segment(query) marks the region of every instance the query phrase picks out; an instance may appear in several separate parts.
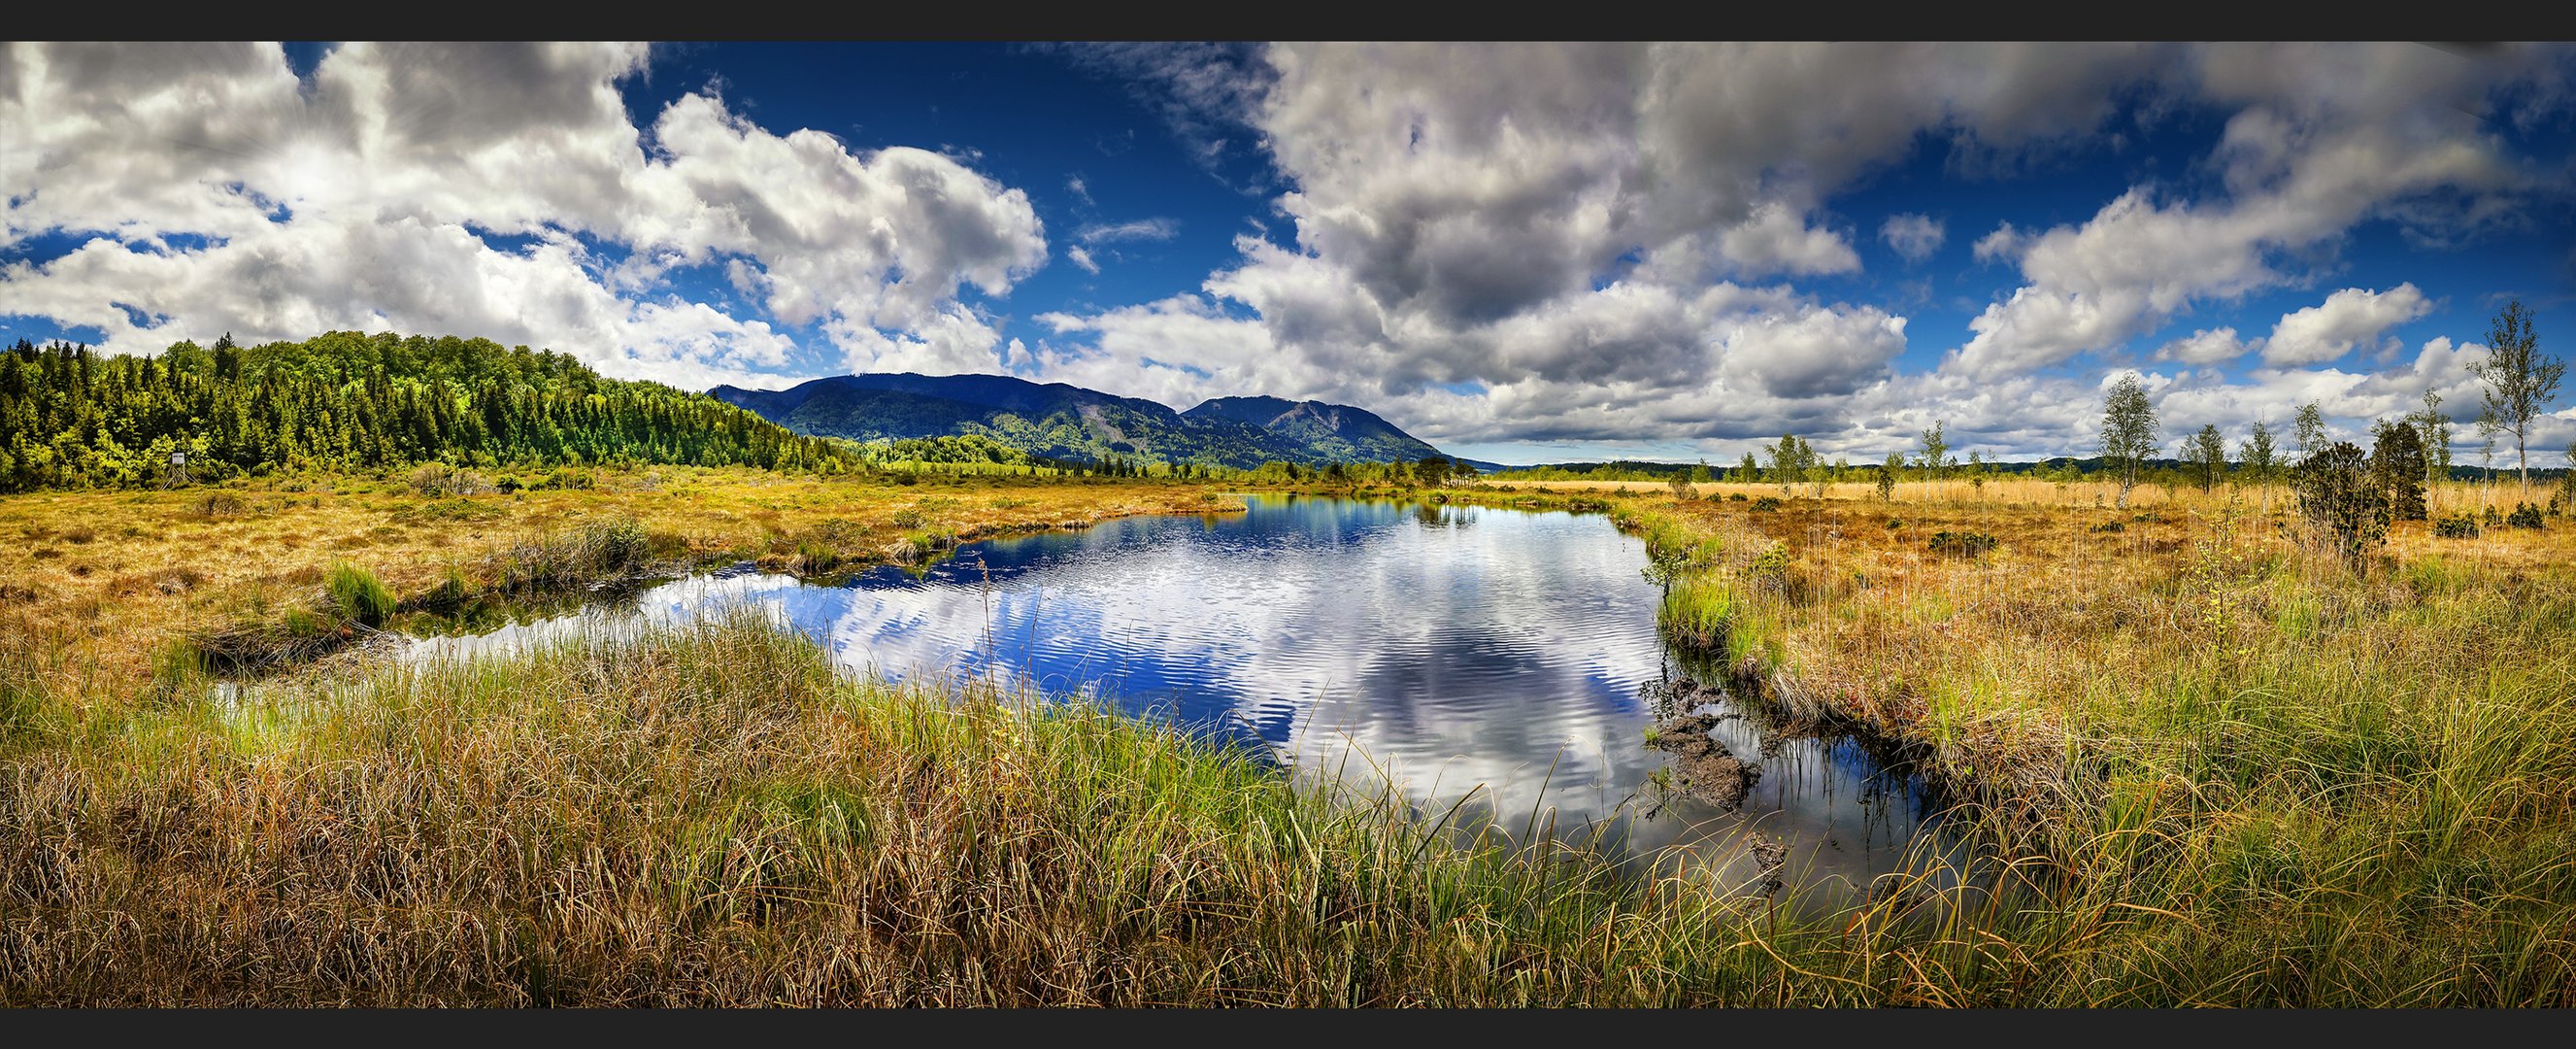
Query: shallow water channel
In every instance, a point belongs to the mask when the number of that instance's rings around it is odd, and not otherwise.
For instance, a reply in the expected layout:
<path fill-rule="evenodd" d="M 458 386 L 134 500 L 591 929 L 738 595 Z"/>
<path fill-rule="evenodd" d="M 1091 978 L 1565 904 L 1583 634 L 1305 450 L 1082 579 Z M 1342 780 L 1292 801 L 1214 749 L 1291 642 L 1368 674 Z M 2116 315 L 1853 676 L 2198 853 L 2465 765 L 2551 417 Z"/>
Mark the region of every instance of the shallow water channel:
<path fill-rule="evenodd" d="M 1663 643 L 1655 622 L 1660 593 L 1641 573 L 1645 548 L 1602 515 L 1256 494 L 1243 515 L 1125 517 L 1085 529 L 969 544 L 927 570 L 884 565 L 832 582 L 737 570 L 693 576 L 572 612 L 474 634 L 414 640 L 414 658 L 440 658 L 705 616 L 747 604 L 817 637 L 845 669 L 889 678 L 991 676 L 1099 698 L 1132 712 L 1231 735 L 1296 768 L 1374 787 L 1391 780 L 1425 811 L 1444 812 L 1467 795 L 1466 817 L 1517 836 L 1535 826 L 1641 858 L 1690 864 L 1735 885 L 1762 881 L 1749 833 L 1788 845 L 1782 878 L 1828 898 L 1846 897 L 1904 862 L 1909 842 L 1928 829 L 1926 788 L 1902 769 L 1883 767 L 1858 740 L 1786 736 L 1722 696 L 1716 739 L 1761 770 L 1739 811 L 1722 811 L 1653 782 L 1671 756 L 1646 745 L 1646 727 L 1673 711 L 1676 680 L 1712 676 Z"/>

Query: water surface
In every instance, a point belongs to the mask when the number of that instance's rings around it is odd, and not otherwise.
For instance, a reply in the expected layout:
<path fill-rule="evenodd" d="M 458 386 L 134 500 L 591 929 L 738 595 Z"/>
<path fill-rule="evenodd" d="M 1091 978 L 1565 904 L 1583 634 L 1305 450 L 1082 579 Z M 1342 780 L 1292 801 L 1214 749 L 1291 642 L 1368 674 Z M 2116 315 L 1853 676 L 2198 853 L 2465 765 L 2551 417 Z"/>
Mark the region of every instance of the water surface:
<path fill-rule="evenodd" d="M 651 588 L 632 598 L 470 636 L 418 640 L 420 656 L 487 651 L 545 638 L 691 619 L 747 603 L 818 637 L 845 669 L 897 679 L 928 675 L 1004 677 L 1233 735 L 1300 769 L 1376 784 L 1389 777 L 1426 810 L 1468 798 L 1466 816 L 1512 833 L 1552 824 L 1559 839 L 1594 826 L 1622 853 L 1685 862 L 1737 884 L 1759 880 L 1744 840 L 1753 831 L 1790 844 L 1787 877 L 1842 896 L 1896 866 L 1926 817 L 1921 782 L 1881 766 L 1857 741 L 1779 737 L 1756 716 L 1723 721 L 1716 735 L 1763 774 L 1740 812 L 1720 812 L 1650 782 L 1668 756 L 1644 745 L 1644 729 L 1669 708 L 1672 682 L 1695 668 L 1664 644 L 1654 622 L 1660 591 L 1642 576 L 1643 544 L 1597 515 L 1257 494 L 1242 515 L 1126 517 L 1086 529 L 971 544 L 926 571 L 882 565 L 832 584 L 745 571 L 710 573 Z"/>

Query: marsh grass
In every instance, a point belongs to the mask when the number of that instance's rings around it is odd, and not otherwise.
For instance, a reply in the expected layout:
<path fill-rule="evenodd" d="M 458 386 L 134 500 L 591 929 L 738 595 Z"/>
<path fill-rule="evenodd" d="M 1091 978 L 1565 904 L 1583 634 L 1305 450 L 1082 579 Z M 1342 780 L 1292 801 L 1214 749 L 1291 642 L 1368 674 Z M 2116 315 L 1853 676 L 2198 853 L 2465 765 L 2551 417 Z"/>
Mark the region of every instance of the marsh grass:
<path fill-rule="evenodd" d="M 351 680 L 295 682 L 229 705 L 201 699 L 74 729 L 52 695 L 10 709 L 9 761 L 0 766 L 1 999 L 8 1004 L 1613 1004 L 1863 1000 L 1868 985 L 1801 981 L 1752 936 L 1769 905 L 1676 878 L 1639 880 L 1583 849 L 1457 838 L 1391 796 L 1299 785 L 1256 756 L 1099 708 L 975 686 L 897 686 L 838 677 L 812 641 L 753 618 L 660 630 L 621 644 L 575 641 L 496 661 L 385 667 Z M 1795 930 L 1771 941 L 1803 952 L 1834 937 Z"/>
<path fill-rule="evenodd" d="M 2569 529 L 2503 529 L 2439 544 L 2407 524 L 2361 576 L 2265 516 L 2182 499 L 2107 535 L 2082 494 L 2004 481 L 1959 501 L 1900 489 L 1898 507 L 1811 498 L 1756 516 L 1731 501 L 1601 493 L 1614 516 L 1671 555 L 1668 625 L 1725 655 L 1744 694 L 1791 718 L 1839 718 L 1906 745 L 1965 806 L 1945 820 L 1989 866 L 1884 877 L 1850 906 L 1717 882 L 1683 862 L 1622 866 L 1578 842 L 1475 834 L 1361 780 L 1308 781 L 1170 725 L 977 684 L 897 686 L 844 678 L 805 637 L 745 618 L 462 663 L 316 665 L 219 700 L 192 660 L 137 675 L 101 650 L 119 615 L 194 601 L 261 604 L 281 623 L 323 568 L 119 599 L 46 568 L 42 599 L 0 607 L 0 1002 L 7 1004 L 1278 1004 L 2567 1005 L 2576 991 L 2576 744 Z M 1985 558 L 1945 559 L 1876 520 L 1897 509 L 1921 528 L 2000 536 Z M 1781 585 L 1745 586 L 1747 571 L 1777 549 Z"/>
<path fill-rule="evenodd" d="M 2352 571 L 2330 541 L 2219 492 L 2119 518 L 2066 497 L 2039 500 L 1957 499 L 1916 492 L 1901 511 L 1927 529 L 2003 537 L 1992 553 L 1967 561 L 1909 548 L 1879 523 L 1893 509 L 1837 498 L 1804 514 L 1730 515 L 1706 500 L 1637 514 L 1650 546 L 1707 535 L 1736 552 L 1792 545 L 1791 586 L 1766 585 L 1769 566 L 1742 554 L 1676 581 L 1663 611 L 1671 635 L 1736 659 L 1738 685 L 1788 712 L 1840 718 L 1920 750 L 1945 789 L 1973 804 L 1952 821 L 2027 871 L 2050 930 L 2133 914 L 2080 953 L 2089 969 L 2119 963 L 2181 1003 L 2566 1002 L 2576 947 L 2576 655 L 2576 551 L 2556 535 L 2488 531 L 2485 540 L 2436 542 L 2426 525 L 2402 525 L 2386 553 Z"/>

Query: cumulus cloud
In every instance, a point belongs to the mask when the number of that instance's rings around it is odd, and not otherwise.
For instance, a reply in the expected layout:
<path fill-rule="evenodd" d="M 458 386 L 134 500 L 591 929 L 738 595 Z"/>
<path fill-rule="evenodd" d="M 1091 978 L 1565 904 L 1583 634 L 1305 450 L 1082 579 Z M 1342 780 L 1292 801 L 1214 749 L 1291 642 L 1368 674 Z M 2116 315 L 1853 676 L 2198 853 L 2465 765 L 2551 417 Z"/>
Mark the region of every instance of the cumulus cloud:
<path fill-rule="evenodd" d="M 275 45 L 19 45 L 3 51 L 14 92 L 0 96 L 0 244 L 50 234 L 88 237 L 75 252 L 0 273 L 0 310 L 104 329 L 110 351 L 147 352 L 184 337 L 298 338 L 341 327 L 465 333 L 553 346 L 620 373 L 691 383 L 785 365 L 792 343 L 777 327 L 817 323 L 848 354 L 881 352 L 881 344 L 943 347 L 930 356 L 965 366 L 956 298 L 964 287 L 1000 295 L 1047 257 L 1042 229 L 1026 197 L 937 153 L 900 146 L 859 153 L 820 131 L 769 132 L 734 113 L 713 93 L 685 94 L 642 130 L 630 119 L 617 86 L 649 63 L 641 45 L 347 45 L 299 79 Z M 764 306 L 770 319 L 738 317 L 669 290 L 673 270 L 701 265 Z"/>
<path fill-rule="evenodd" d="M 2426 316 L 2434 307 L 2412 283 L 2405 283 L 2384 293 L 2349 287 L 2331 294 L 2323 303 L 2284 315 L 2263 347 L 2263 361 L 2276 366 L 2323 364 L 2339 359 L 2359 345 L 2374 343 L 2389 328 Z"/>
<path fill-rule="evenodd" d="M 2068 366 L 2080 356 L 2114 352 L 2193 309 L 2316 278 L 2305 270 L 2359 222 L 2382 218 L 2429 235 L 2510 215 L 2534 183 L 2503 146 L 2460 115 L 2558 74 L 2565 49 L 2511 48 L 2496 61 L 2466 65 L 2438 51 L 2375 46 L 1739 45 L 1282 45 L 1265 51 L 1259 87 L 1191 110 L 1262 141 L 1283 187 L 1274 209 L 1294 226 L 1290 243 L 1247 237 L 1195 295 L 1079 316 L 1061 314 L 1048 371 L 1188 395 L 1233 386 L 1364 402 L 1436 441 L 1707 442 L 1796 430 L 1859 453 L 1945 419 L 1970 447 L 2054 452 L 2083 445 L 2098 425 L 2100 371 Z M 2009 263 L 2021 277 L 1977 317 L 1937 371 L 1907 375 L 1895 365 L 1914 327 L 1882 305 L 1832 305 L 1789 283 L 1858 272 L 1859 258 L 1826 209 L 1833 196 L 1937 141 L 1958 171 L 1986 178 L 2096 142 L 2123 107 L 2213 107 L 2230 116 L 2190 195 L 2151 183 L 2117 192 L 2085 221 L 2033 228 L 2003 222 L 1973 244 L 1975 261 Z M 2149 376 L 2158 388 L 2222 390 L 2235 406 L 2268 411 L 2278 391 L 2319 389 L 2314 373 L 2267 362 L 2239 384 L 2214 370 L 2257 352 L 2310 353 L 2342 336 L 2302 322 L 2260 339 L 2217 325 L 2165 343 L 2151 358 L 2186 370 Z M 1946 225 L 1922 213 L 1887 217 L 1876 234 L 1905 260 L 1927 260 L 1947 241 Z M 1207 355 L 1206 376 L 1166 366 L 1193 339 L 1230 348 Z"/>
<path fill-rule="evenodd" d="M 1360 403 L 1437 442 L 1646 442 L 1703 447 L 1797 431 L 1831 454 L 1874 458 L 1944 421 L 1963 449 L 2055 454 L 2093 439 L 2105 367 L 2139 361 L 2171 421 L 2274 418 L 2316 399 L 2348 427 L 2430 390 L 2453 397 L 2478 349 L 2435 339 L 2408 361 L 2390 336 L 2434 307 L 2401 273 L 2289 313 L 2263 337 L 2221 312 L 2286 288 L 2341 286 L 2336 251 L 2362 223 L 2387 222 L 2413 244 L 2457 243 L 2513 222 L 2564 173 L 2519 158 L 2499 127 L 2538 128 L 2567 112 L 2568 48 L 2505 46 L 2470 62 L 2435 49 L 2384 45 L 1728 44 L 1079 45 L 1053 51 L 1123 81 L 1213 175 L 1261 186 L 1266 209 L 1197 287 L 1122 305 L 1038 304 L 1012 340 L 990 305 L 1048 260 L 1050 245 L 1027 197 L 951 154 L 759 126 L 709 87 L 650 114 L 629 114 L 619 88 L 651 66 L 648 49 L 610 45 L 343 47 L 299 79 L 275 46 L 13 45 L 0 58 L 0 247 L 67 236 L 77 249 L 0 270 L 0 310 L 102 329 L 114 349 L 152 349 L 179 337 L 289 337 L 332 326 L 466 331 L 578 351 L 615 371 L 689 381 L 814 363 L 813 331 L 842 368 L 1025 373 L 1175 403 L 1247 391 Z M 2017 212 L 1974 240 L 1969 257 L 2010 281 L 1957 333 L 1853 297 L 1872 288 L 1853 241 L 1872 234 L 1912 267 L 1940 255 L 1947 224 L 1910 210 L 1854 227 L 1837 198 L 1932 149 L 1961 177 L 1995 178 L 2105 143 L 2146 112 L 2206 113 L 2218 140 L 2181 170 L 2105 193 L 2065 223 Z M 1077 227 L 1062 257 L 1089 274 L 1121 245 L 1173 239 L 1174 218 Z M 2133 344 L 2191 317 L 2197 330 L 2150 350 Z M 1906 347 L 1928 341 L 1941 364 L 1909 371 Z"/>
<path fill-rule="evenodd" d="M 1771 203 L 1757 206 L 1749 218 L 1725 231 L 1720 238 L 1720 253 L 1740 272 L 1751 276 L 1781 272 L 1803 275 L 1816 275 L 1856 271 L 1861 267 L 1857 255 L 1840 234 L 1830 230 L 1812 228 L 1783 205 Z"/>
<path fill-rule="evenodd" d="M 2517 47 L 2477 61 L 2413 45 L 2216 45 L 2189 50 L 2171 81 L 2204 101 L 2236 107 L 2211 158 L 2228 193 L 2216 200 L 2163 200 L 2143 186 L 2122 194 L 2085 223 L 2022 237 L 2005 228 L 1979 245 L 1979 258 L 2016 254 L 2027 283 L 1971 322 L 1972 336 L 1945 364 L 1970 375 L 1992 375 L 2050 365 L 2136 337 L 2194 301 L 2229 300 L 2294 279 L 2278 265 L 2283 255 L 2332 243 L 2364 218 L 2387 217 L 2413 228 L 2429 219 L 2455 223 L 2499 213 L 2532 184 L 2474 116 L 2494 96 L 2562 64 L 2563 51 Z"/>
<path fill-rule="evenodd" d="M 1922 214 L 1900 213 L 1889 217 L 1881 226 L 1880 239 L 1907 261 L 1919 263 L 1930 257 L 1945 241 L 1945 228 L 1942 222 Z M 1986 253 L 1982 240 L 1978 247 L 1979 255 Z"/>
<path fill-rule="evenodd" d="M 2155 351 L 2153 358 L 2158 361 L 2174 361 L 2189 365 L 2215 365 L 2232 361 L 2261 346 L 2264 340 L 2257 338 L 2251 346 L 2240 339 L 2234 327 L 2223 327 L 2215 330 L 2205 329 L 2195 331 L 2192 335 L 2169 342 Z"/>

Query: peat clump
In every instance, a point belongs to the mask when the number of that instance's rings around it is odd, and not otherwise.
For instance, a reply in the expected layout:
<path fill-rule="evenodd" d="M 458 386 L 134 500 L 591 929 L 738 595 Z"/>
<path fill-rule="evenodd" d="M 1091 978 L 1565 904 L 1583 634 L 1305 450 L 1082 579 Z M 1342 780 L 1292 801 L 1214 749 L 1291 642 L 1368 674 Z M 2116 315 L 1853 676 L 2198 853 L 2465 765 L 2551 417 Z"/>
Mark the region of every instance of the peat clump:
<path fill-rule="evenodd" d="M 1656 723 L 1648 745 L 1676 755 L 1669 787 L 1725 810 L 1738 809 L 1760 775 L 1758 766 L 1733 755 L 1711 735 L 1720 722 L 1735 715 L 1686 710 Z"/>

